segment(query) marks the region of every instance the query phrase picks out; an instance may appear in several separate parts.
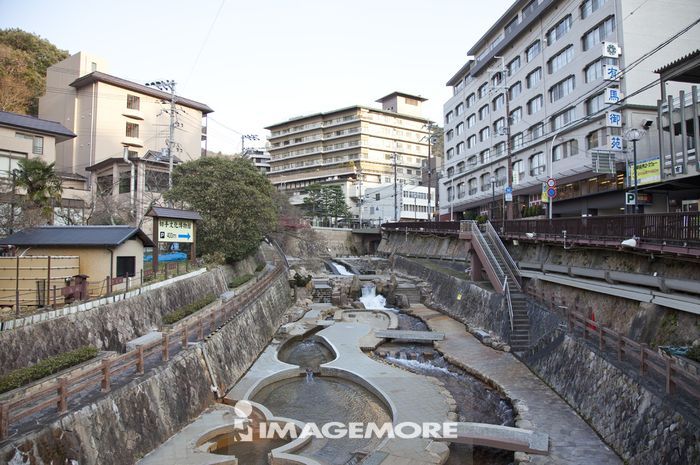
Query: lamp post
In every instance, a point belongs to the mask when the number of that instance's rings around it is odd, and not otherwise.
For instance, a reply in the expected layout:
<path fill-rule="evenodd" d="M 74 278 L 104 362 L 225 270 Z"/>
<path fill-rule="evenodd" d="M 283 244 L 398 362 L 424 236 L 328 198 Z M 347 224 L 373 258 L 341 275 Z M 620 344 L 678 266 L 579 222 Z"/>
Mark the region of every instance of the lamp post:
<path fill-rule="evenodd" d="M 634 185 L 633 183 L 634 201 L 633 212 L 634 214 L 638 213 L 638 190 L 637 167 L 637 153 L 636 146 L 637 142 L 641 139 L 644 134 L 643 130 L 636 128 L 631 128 L 625 132 L 625 139 L 633 143 L 633 169 Z"/>
<path fill-rule="evenodd" d="M 495 202 L 495 186 L 496 180 L 495 176 L 490 176 L 490 180 L 492 187 L 492 198 L 491 211 L 490 220 L 493 220 L 495 215 L 494 216 Z"/>

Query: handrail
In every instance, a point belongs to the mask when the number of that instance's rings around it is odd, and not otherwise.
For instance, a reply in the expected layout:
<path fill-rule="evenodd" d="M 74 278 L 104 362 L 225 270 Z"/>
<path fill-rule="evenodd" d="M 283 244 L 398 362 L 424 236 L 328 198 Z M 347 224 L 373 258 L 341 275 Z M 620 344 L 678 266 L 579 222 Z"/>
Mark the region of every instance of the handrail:
<path fill-rule="evenodd" d="M 166 363 L 170 357 L 171 346 L 180 345 L 182 349 L 187 348 L 188 334 L 194 334 L 196 340 L 204 339 L 203 328 L 206 323 L 209 332 L 213 333 L 219 325 L 224 325 L 229 320 L 256 300 L 260 293 L 275 279 L 283 273 L 284 268 L 280 260 L 276 266 L 243 292 L 221 306 L 220 310 L 213 308 L 205 314 L 196 313 L 186 318 L 181 326 L 171 332 L 164 332 L 161 339 L 110 359 L 102 359 L 101 366 L 94 367 L 87 372 L 58 378 L 40 391 L 22 395 L 0 403 L 0 440 L 7 438 L 10 425 L 32 414 L 57 406 L 59 414 L 67 411 L 69 398 L 82 391 L 90 389 L 100 389 L 104 392 L 111 390 L 111 377 L 135 367 L 135 373 L 130 376 L 139 376 L 143 371 L 145 366 L 144 355 L 147 351 L 160 349 L 162 353 L 162 363 Z M 201 331 L 192 333 L 188 331 L 198 327 Z M 217 323 L 217 311 L 221 311 Z"/>
<path fill-rule="evenodd" d="M 508 268 L 516 286 L 520 288 L 522 280 L 520 272 L 515 262 L 501 240 L 490 221 L 487 221 L 484 225 L 487 234 L 491 240 L 499 254 Z"/>
<path fill-rule="evenodd" d="M 510 320 L 511 332 L 513 332 L 514 328 L 514 320 L 512 304 L 511 300 L 510 289 L 508 283 L 508 278 L 506 277 L 504 285 L 504 294 L 505 292 L 508 308 L 509 316 Z"/>
<path fill-rule="evenodd" d="M 499 281 L 503 287 L 505 282 L 506 274 L 502 269 L 481 232 L 476 221 L 470 220 L 463 220 L 470 226 L 470 230 L 473 238 L 475 238 L 487 256 L 492 267 L 498 276 Z"/>

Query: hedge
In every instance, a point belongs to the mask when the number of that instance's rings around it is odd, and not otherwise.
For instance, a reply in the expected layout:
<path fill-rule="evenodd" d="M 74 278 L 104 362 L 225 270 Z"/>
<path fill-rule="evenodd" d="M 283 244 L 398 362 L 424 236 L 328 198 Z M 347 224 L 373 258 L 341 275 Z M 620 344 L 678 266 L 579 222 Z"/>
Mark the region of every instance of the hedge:
<path fill-rule="evenodd" d="M 172 324 L 192 314 L 216 300 L 216 296 L 210 293 L 204 297 L 188 305 L 179 308 L 163 317 L 163 324 Z"/>
<path fill-rule="evenodd" d="M 238 287 L 247 282 L 253 278 L 253 274 L 244 274 L 246 275 L 236 276 L 229 284 L 229 288 L 234 288 Z"/>
<path fill-rule="evenodd" d="M 10 372 L 0 378 L 0 393 L 7 392 L 30 383 L 61 371 L 89 360 L 97 356 L 99 352 L 97 348 L 92 346 L 85 346 L 78 349 L 44 359 L 31 366 L 17 369 Z"/>

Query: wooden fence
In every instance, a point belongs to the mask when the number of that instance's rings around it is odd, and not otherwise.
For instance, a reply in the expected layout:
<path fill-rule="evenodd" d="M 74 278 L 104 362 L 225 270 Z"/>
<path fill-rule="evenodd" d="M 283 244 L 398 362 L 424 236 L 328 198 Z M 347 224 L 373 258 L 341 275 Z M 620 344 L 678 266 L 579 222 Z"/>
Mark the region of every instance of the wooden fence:
<path fill-rule="evenodd" d="M 66 279 L 79 274 L 80 261 L 78 256 L 18 256 L 16 257 L 0 257 L 0 306 L 13 308 L 17 306 L 43 306 L 50 298 L 50 289 L 55 288 L 60 289 L 66 285 Z"/>
<path fill-rule="evenodd" d="M 162 338 L 115 357 L 102 360 L 101 365 L 72 376 L 60 377 L 46 387 L 29 395 L 19 396 L 10 401 L 0 403 L 0 440 L 7 438 L 11 426 L 32 415 L 48 409 L 55 409 L 59 413 L 67 412 L 70 398 L 85 391 L 98 388 L 103 392 L 110 392 L 112 380 L 116 375 L 130 371 L 132 378 L 144 373 L 147 358 L 154 354 L 160 354 L 160 360 L 163 364 L 168 361 L 173 350 L 177 352 L 186 348 L 193 335 L 196 341 L 200 341 L 220 327 L 255 300 L 285 269 L 280 263 L 275 268 L 264 275 L 238 295 L 218 308 L 213 308 L 208 311 L 195 313 L 178 323 L 168 332 L 164 332 Z"/>
<path fill-rule="evenodd" d="M 674 358 L 651 349 L 645 344 L 639 343 L 624 336 L 611 329 L 604 327 L 598 322 L 589 319 L 580 313 L 572 311 L 568 313 L 568 325 L 570 333 L 575 334 L 577 330 L 581 330 L 583 338 L 597 344 L 600 351 L 612 350 L 616 352 L 618 361 L 631 361 L 637 364 L 639 368 L 639 374 L 642 378 L 651 377 L 665 384 L 665 391 L 667 395 L 675 395 L 679 388 L 700 401 L 700 376 L 692 373 L 676 362 Z"/>

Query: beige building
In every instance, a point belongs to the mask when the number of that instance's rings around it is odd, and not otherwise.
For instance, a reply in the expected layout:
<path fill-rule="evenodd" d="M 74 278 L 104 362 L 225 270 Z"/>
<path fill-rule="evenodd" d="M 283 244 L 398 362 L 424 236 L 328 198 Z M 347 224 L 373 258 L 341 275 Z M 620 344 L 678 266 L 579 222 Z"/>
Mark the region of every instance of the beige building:
<path fill-rule="evenodd" d="M 57 121 L 79 136 L 57 148 L 55 156 L 57 170 L 85 177 L 92 196 L 112 195 L 114 204 L 127 204 L 120 209 L 134 210 L 136 222 L 140 221 L 149 205 L 159 200 L 161 192 L 167 187 L 168 156 L 166 151 L 169 135 L 171 93 L 106 74 L 106 64 L 101 60 L 80 52 L 50 67 L 47 71 L 46 94 L 40 98 L 39 113 L 41 117 Z M 214 110 L 202 103 L 176 96 L 176 121 L 174 137 L 174 160 L 185 161 L 200 158 L 202 151 L 202 143 L 206 138 L 206 115 Z"/>
<path fill-rule="evenodd" d="M 428 155 L 428 120 L 421 116 L 421 105 L 426 99 L 397 91 L 378 100 L 382 105 L 381 109 L 356 106 L 295 118 L 265 128 L 271 131 L 269 138 L 270 165 L 269 180 L 280 190 L 288 194 L 293 205 L 303 203 L 306 188 L 313 183 L 339 185 L 343 188 L 347 202 L 355 216 L 359 215 L 358 204 L 364 189 L 394 182 L 394 160 L 396 164 L 396 181 L 403 184 L 419 185 L 421 177 L 421 165 Z"/>

